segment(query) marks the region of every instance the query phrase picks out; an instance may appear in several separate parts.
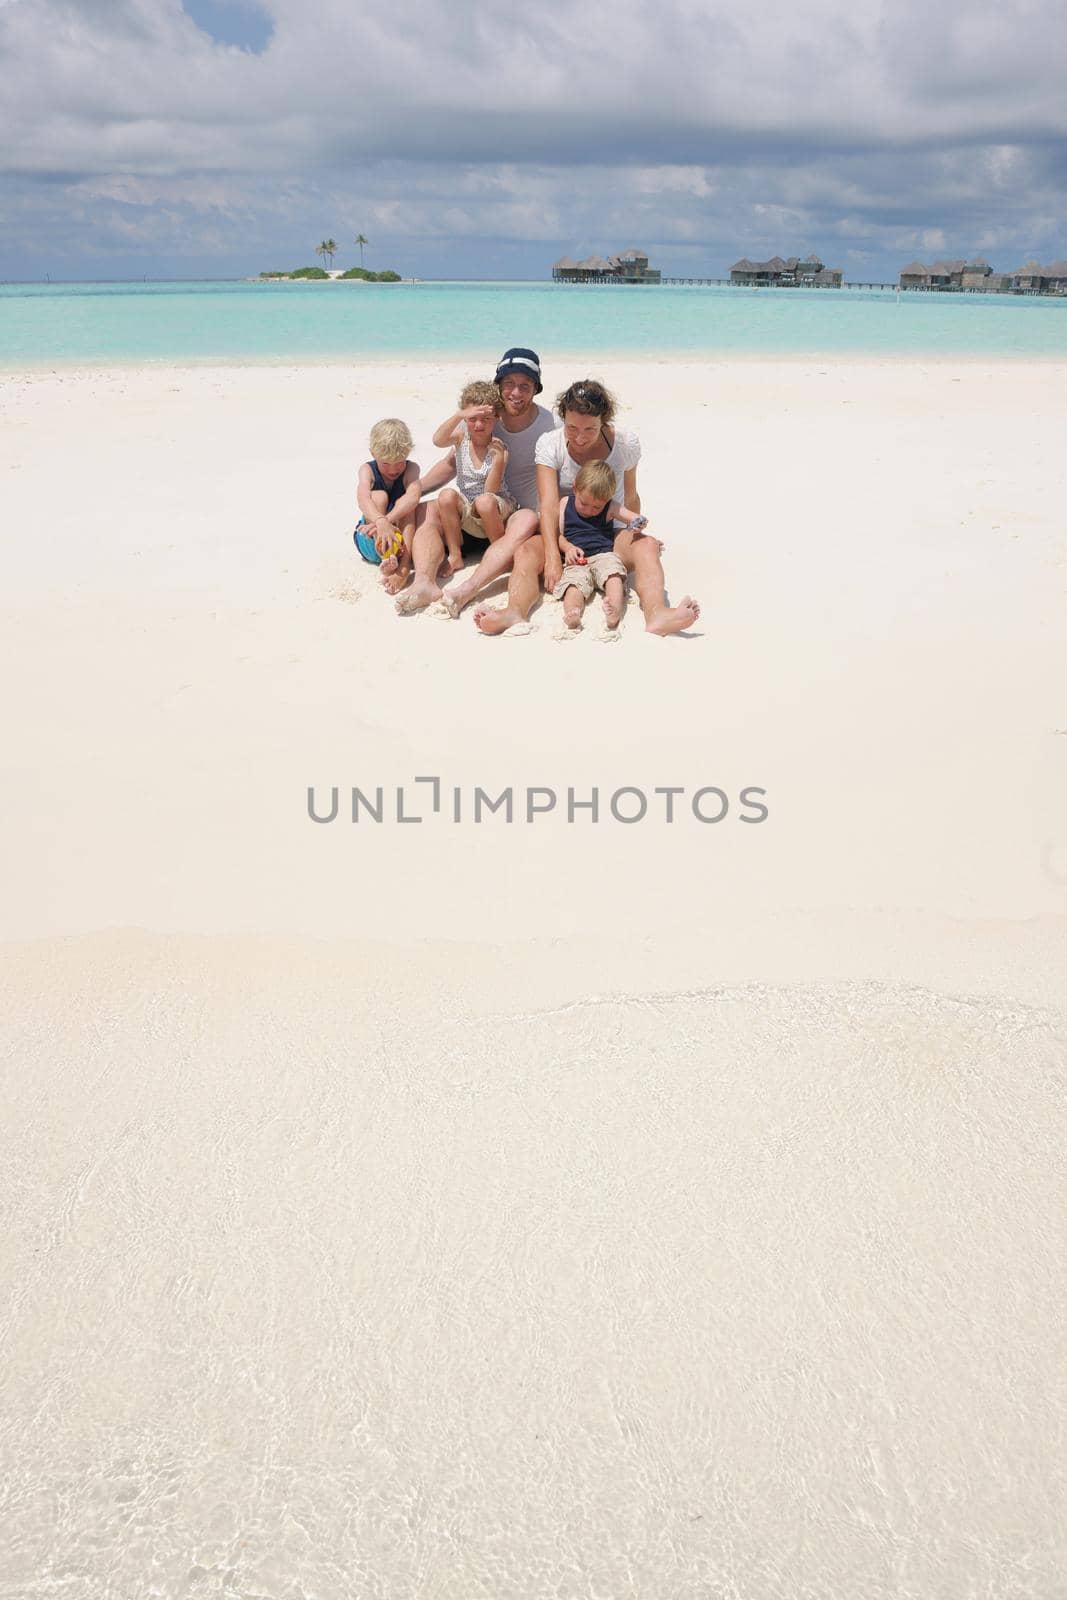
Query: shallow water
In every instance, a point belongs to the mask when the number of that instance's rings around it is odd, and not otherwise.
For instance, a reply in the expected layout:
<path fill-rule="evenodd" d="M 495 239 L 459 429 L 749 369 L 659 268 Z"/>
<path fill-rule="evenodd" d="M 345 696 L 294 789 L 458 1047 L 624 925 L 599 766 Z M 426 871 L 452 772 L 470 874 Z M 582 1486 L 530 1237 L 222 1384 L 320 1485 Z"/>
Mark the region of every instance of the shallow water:
<path fill-rule="evenodd" d="M 1062 1172 L 1063 1018 L 1053 1013 L 872 984 L 707 990 L 474 1018 L 455 993 L 406 1022 L 350 985 L 243 974 L 164 956 L 71 974 L 45 945 L 7 990 L 23 1017 L 6 1063 L 3 1216 L 7 1382 L 0 1460 L 0 1593 L 13 1596 L 389 1597 L 879 1597 L 1049 1596 L 1063 1592 L 1054 1559 L 1062 1446 L 1053 1420 L 1063 1268 L 1054 1198 Z M 66 1007 L 51 987 L 65 973 Z"/>
<path fill-rule="evenodd" d="M 59 285 L 0 285 L 0 365 L 173 361 L 266 361 L 478 356 L 521 342 L 551 354 L 768 356 L 808 353 L 1042 358 L 1067 355 L 1067 298 L 842 291 L 767 290 L 661 286 L 645 289 L 522 283 L 357 284 L 209 282 Z"/>

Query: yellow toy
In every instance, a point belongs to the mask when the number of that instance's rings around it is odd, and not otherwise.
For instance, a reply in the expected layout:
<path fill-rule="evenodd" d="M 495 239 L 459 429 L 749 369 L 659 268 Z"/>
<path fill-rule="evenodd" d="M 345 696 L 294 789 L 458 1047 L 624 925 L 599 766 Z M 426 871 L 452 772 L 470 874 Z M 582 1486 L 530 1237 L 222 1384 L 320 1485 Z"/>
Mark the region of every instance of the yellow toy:
<path fill-rule="evenodd" d="M 383 563 L 388 560 L 398 555 L 403 547 L 403 539 L 399 530 L 391 525 L 392 538 L 388 547 L 382 555 L 381 559 Z"/>

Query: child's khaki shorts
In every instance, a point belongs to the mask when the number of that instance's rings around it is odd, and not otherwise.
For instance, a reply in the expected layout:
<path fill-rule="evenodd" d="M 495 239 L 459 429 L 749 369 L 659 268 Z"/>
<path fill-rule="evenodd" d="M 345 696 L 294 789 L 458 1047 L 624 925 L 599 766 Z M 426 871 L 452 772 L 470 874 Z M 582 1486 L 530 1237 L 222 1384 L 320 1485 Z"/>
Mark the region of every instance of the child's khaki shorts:
<path fill-rule="evenodd" d="M 576 587 L 586 601 L 592 599 L 597 590 L 603 592 L 606 581 L 612 576 L 626 577 L 626 569 L 621 559 L 611 551 L 589 556 L 585 565 L 567 565 L 553 592 L 555 599 L 562 599 L 567 588 Z"/>
<path fill-rule="evenodd" d="M 461 531 L 483 541 L 488 541 L 488 535 L 480 518 L 474 511 L 472 502 L 458 490 L 454 490 L 461 505 Z M 516 508 L 515 504 L 498 493 L 495 497 L 502 520 L 506 523 Z"/>

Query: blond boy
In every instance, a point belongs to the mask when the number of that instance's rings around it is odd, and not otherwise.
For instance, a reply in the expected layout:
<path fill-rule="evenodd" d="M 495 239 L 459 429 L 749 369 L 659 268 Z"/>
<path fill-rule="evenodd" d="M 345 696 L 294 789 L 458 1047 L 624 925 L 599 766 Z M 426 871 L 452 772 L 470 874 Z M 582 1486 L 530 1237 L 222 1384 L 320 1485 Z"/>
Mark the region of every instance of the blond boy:
<path fill-rule="evenodd" d="M 419 501 L 423 492 L 418 464 L 409 459 L 413 444 L 410 428 L 399 418 L 384 418 L 372 427 L 369 439 L 372 458 L 360 467 L 357 480 L 357 502 L 360 514 L 353 536 L 357 549 L 364 560 L 381 566 L 383 583 L 388 592 L 395 593 L 407 583 L 411 568 L 411 550 Z"/>
<path fill-rule="evenodd" d="M 563 602 L 565 624 L 571 629 L 579 629 L 586 604 L 599 589 L 603 595 L 603 607 L 607 628 L 616 630 L 624 613 L 626 568 L 614 551 L 616 521 L 639 535 L 648 519 L 628 510 L 615 499 L 616 473 L 604 460 L 583 465 L 576 475 L 572 494 L 561 500 L 559 508 L 559 546 L 565 565 L 553 594 Z"/>

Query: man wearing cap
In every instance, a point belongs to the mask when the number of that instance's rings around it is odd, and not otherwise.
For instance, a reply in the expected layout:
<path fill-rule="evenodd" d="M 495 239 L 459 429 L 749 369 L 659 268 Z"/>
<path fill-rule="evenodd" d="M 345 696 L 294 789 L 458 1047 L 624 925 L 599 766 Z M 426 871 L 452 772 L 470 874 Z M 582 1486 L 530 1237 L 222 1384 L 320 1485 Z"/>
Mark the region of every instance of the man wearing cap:
<path fill-rule="evenodd" d="M 504 409 L 492 431 L 509 450 L 505 477 L 517 501 L 517 508 L 508 520 L 502 537 L 488 547 L 482 561 L 468 578 L 443 592 L 443 601 L 455 618 L 482 588 L 512 567 L 518 548 L 539 530 L 537 481 L 534 454 L 538 437 L 557 426 L 550 412 L 535 401 L 542 388 L 540 364 L 536 351 L 515 346 L 504 353 L 493 376 L 501 391 Z M 465 430 L 469 413 L 490 410 L 486 407 L 473 407 L 453 413 L 433 434 L 433 443 L 440 448 L 458 442 Z"/>

